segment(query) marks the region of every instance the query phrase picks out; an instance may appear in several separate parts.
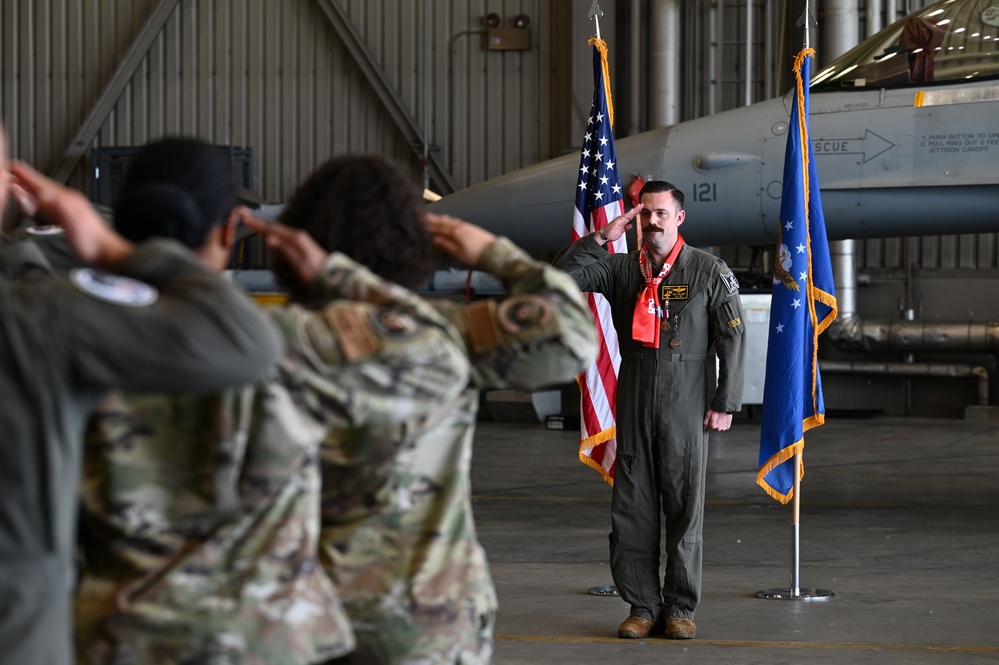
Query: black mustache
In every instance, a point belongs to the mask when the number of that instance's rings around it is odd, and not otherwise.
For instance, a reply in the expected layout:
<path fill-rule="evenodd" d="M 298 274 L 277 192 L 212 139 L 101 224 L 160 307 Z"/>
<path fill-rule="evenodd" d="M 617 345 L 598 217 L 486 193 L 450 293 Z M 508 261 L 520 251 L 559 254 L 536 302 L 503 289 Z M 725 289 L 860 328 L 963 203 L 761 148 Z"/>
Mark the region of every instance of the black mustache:
<path fill-rule="evenodd" d="M 651 226 L 646 228 L 643 232 L 646 234 L 655 233 L 660 233 L 664 232 L 664 230 L 658 227 L 651 227 Z"/>

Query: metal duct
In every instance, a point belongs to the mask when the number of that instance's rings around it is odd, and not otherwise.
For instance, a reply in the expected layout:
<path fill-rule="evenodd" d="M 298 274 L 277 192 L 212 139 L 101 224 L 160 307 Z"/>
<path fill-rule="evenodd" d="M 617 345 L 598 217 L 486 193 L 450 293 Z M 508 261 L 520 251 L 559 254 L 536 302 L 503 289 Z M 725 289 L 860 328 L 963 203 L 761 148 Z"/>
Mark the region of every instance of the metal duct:
<path fill-rule="evenodd" d="M 821 62 L 828 63 L 860 43 L 859 32 L 859 11 L 855 0 L 830 0 L 823 9 L 825 44 L 823 45 Z"/>
<path fill-rule="evenodd" d="M 970 323 L 906 321 L 902 320 L 865 320 L 854 313 L 845 316 L 842 311 L 827 331 L 828 337 L 837 348 L 852 352 L 885 352 L 906 353 L 929 352 L 971 353 L 999 353 L 999 322 Z"/>
<path fill-rule="evenodd" d="M 839 312 L 836 319 L 826 332 L 826 337 L 839 349 L 855 353 L 872 352 L 912 353 L 923 352 L 977 353 L 999 353 L 999 322 L 937 322 L 894 320 L 865 320 L 856 313 L 856 294 L 857 284 L 855 258 L 855 241 L 848 240 L 829 243 Z"/>
<path fill-rule="evenodd" d="M 867 0 L 865 4 L 865 20 L 866 26 L 865 35 L 865 39 L 875 34 L 881 30 L 883 26 L 882 15 L 883 12 L 881 0 Z"/>
<path fill-rule="evenodd" d="M 680 11 L 679 0 L 653 0 L 650 9 L 649 49 L 650 109 L 650 128 L 670 126 L 677 123 L 679 119 L 679 91 L 680 69 L 679 64 L 680 52 Z"/>
<path fill-rule="evenodd" d="M 836 361 L 824 360 L 820 362 L 821 372 L 873 374 L 911 377 L 915 376 L 934 377 L 951 377 L 955 378 L 972 377 L 977 378 L 978 405 L 989 405 L 989 372 L 984 366 L 940 363 L 871 362 L 867 361 Z"/>
<path fill-rule="evenodd" d="M 912 362 L 912 354 L 920 352 L 969 353 L 999 353 L 999 322 L 974 323 L 928 322 L 909 320 L 865 320 L 858 315 L 856 309 L 857 279 L 855 257 L 855 240 L 830 242 L 830 251 L 839 311 L 837 317 L 826 331 L 826 336 L 836 348 L 855 353 L 888 352 L 905 354 L 906 362 L 823 361 L 820 365 L 823 371 L 877 374 L 904 377 L 922 376 L 977 377 L 978 405 L 989 406 L 989 375 L 987 369 L 981 366 L 941 363 Z M 906 409 L 908 413 L 910 398 L 906 385 Z"/>

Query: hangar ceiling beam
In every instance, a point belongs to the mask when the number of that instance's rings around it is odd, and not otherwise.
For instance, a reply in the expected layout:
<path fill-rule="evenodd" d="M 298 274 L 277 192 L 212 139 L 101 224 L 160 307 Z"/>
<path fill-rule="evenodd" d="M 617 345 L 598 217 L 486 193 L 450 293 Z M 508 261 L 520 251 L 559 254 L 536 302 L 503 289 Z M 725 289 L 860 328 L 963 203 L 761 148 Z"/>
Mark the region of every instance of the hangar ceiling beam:
<path fill-rule="evenodd" d="M 180 0 L 161 0 L 157 6 L 150 14 L 139 33 L 128 49 L 124 57 L 114 71 L 79 128 L 63 152 L 62 157 L 52 176 L 54 180 L 65 184 L 114 106 L 155 39 L 162 29 L 167 19 Z"/>
<path fill-rule="evenodd" d="M 350 20 L 337 0 L 316 0 L 340 38 L 398 127 L 414 149 L 422 150 L 428 141 L 405 105 L 389 81 L 383 70 L 374 59 Z M 456 192 L 454 181 L 448 170 L 434 153 L 428 151 L 429 168 L 436 183 L 445 195 Z"/>

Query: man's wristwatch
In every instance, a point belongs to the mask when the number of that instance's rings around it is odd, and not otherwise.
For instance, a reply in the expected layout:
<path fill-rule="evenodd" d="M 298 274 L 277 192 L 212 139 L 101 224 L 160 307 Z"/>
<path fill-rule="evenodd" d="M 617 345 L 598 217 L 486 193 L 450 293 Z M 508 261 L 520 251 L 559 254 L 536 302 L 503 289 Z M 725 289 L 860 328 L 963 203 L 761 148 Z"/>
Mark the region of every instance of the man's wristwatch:
<path fill-rule="evenodd" d="M 610 240 L 609 239 L 606 234 L 604 228 L 600 228 L 598 232 L 599 236 L 606 242 Z"/>

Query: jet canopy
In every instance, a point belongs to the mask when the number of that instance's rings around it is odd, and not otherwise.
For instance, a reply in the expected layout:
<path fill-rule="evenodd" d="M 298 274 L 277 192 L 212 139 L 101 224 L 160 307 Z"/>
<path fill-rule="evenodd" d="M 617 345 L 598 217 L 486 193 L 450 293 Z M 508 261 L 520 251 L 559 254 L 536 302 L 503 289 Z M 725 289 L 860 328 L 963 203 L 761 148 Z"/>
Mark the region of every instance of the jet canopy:
<path fill-rule="evenodd" d="M 836 60 L 828 66 L 817 70 L 810 83 L 812 91 L 826 91 L 847 88 L 891 88 L 960 82 L 999 76 L 999 0 L 945 0 L 928 6 L 896 22 L 865 41 Z"/>

